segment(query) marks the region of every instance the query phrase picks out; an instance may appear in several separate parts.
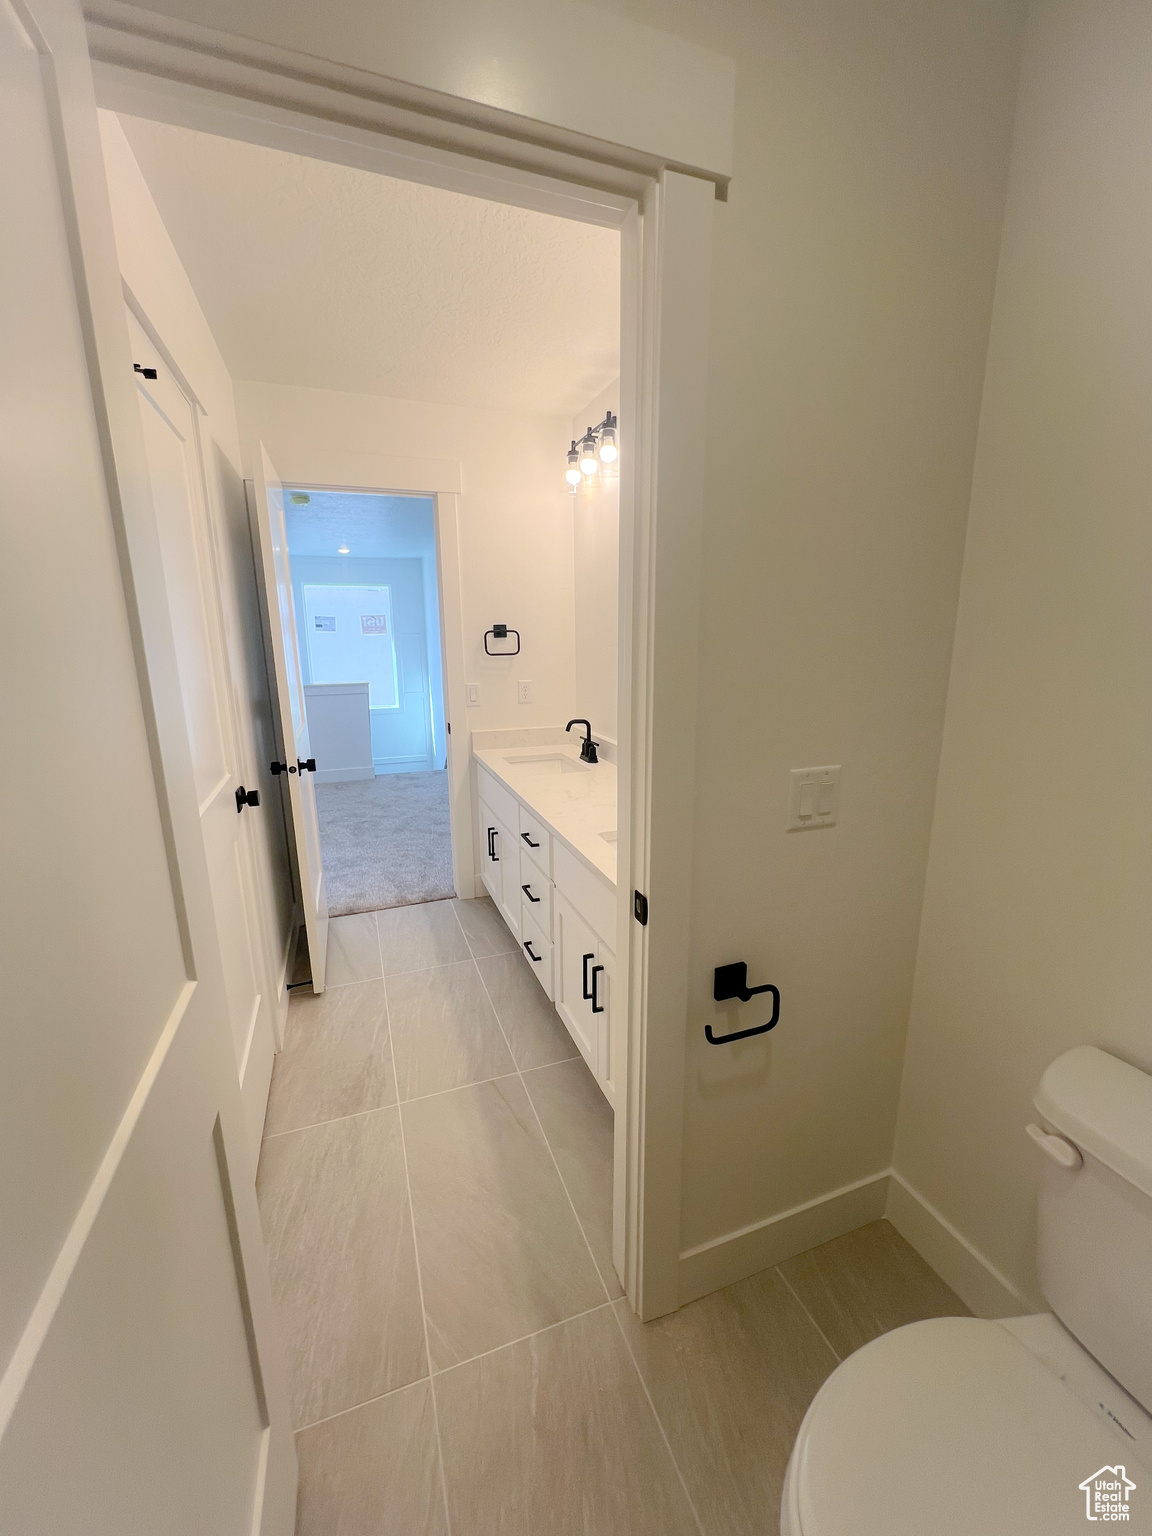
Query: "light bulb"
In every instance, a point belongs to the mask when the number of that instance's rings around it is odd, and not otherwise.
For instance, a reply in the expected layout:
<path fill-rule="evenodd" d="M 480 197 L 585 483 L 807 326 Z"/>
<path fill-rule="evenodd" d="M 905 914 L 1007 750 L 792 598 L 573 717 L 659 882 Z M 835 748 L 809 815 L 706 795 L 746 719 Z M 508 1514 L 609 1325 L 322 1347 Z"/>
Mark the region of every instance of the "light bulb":
<path fill-rule="evenodd" d="M 575 440 L 572 440 L 571 447 L 567 455 L 567 466 L 565 477 L 568 484 L 574 489 L 581 481 L 581 472 L 579 462 L 580 456 L 577 450 Z"/>
<path fill-rule="evenodd" d="M 340 546 L 337 552 L 342 555 L 346 555 L 350 553 L 350 550 L 348 546 Z"/>
<path fill-rule="evenodd" d="M 618 452 L 614 428 L 607 426 L 601 430 L 599 449 L 599 459 L 605 464 L 611 464 L 617 460 Z"/>
<path fill-rule="evenodd" d="M 579 468 L 585 477 L 594 477 L 598 469 L 598 461 L 596 455 L 596 440 L 590 427 L 580 445 Z"/>

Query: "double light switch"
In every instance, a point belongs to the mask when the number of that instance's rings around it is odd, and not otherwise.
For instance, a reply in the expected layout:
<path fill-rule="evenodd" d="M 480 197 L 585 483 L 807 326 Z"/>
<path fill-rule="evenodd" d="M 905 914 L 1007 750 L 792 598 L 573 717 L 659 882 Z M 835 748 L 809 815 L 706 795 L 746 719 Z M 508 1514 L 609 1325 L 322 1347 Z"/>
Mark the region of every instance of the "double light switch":
<path fill-rule="evenodd" d="M 787 827 L 788 831 L 835 825 L 838 811 L 841 767 L 837 765 L 804 769 L 790 770 L 789 814 Z"/>

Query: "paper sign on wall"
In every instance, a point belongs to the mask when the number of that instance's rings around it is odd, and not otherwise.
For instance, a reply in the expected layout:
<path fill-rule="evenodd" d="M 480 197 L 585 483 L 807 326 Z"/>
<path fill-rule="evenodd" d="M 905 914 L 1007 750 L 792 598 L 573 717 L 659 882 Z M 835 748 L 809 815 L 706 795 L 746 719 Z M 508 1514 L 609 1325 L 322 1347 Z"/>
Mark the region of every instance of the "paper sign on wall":
<path fill-rule="evenodd" d="M 316 630 L 331 632 L 336 632 L 336 616 L 324 616 L 318 615 L 314 617 L 314 626 Z"/>
<path fill-rule="evenodd" d="M 362 614 L 360 619 L 361 625 L 361 634 L 366 635 L 388 635 L 386 614 Z"/>

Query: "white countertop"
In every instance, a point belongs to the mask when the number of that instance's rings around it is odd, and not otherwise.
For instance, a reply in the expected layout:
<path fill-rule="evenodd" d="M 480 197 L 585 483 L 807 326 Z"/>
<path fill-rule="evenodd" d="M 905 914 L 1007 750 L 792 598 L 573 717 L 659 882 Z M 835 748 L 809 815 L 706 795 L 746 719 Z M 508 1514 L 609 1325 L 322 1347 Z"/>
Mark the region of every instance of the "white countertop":
<path fill-rule="evenodd" d="M 474 758 L 499 780 L 587 864 L 615 887 L 617 859 L 615 842 L 609 842 L 600 834 L 617 829 L 617 772 L 615 764 L 604 761 L 592 766 L 579 763 L 579 748 L 566 744 L 492 748 L 472 751 Z M 556 763 L 531 762 L 527 759 L 560 757 L 575 766 L 577 771 L 557 771 Z"/>

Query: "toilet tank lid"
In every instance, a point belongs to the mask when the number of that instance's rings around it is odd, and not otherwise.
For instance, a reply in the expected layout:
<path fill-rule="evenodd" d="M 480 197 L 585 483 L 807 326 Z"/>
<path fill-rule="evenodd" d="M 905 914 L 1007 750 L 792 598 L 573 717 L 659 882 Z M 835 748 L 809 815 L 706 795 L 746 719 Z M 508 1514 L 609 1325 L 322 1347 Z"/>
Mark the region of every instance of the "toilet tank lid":
<path fill-rule="evenodd" d="M 1152 1076 L 1093 1046 L 1079 1046 L 1061 1055 L 1045 1070 L 1033 1101 L 1038 1112 L 1060 1133 L 1152 1198 Z"/>

